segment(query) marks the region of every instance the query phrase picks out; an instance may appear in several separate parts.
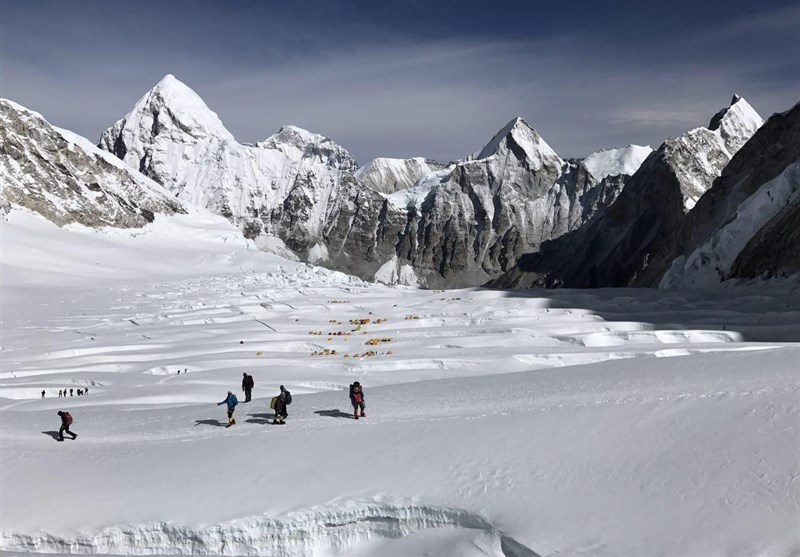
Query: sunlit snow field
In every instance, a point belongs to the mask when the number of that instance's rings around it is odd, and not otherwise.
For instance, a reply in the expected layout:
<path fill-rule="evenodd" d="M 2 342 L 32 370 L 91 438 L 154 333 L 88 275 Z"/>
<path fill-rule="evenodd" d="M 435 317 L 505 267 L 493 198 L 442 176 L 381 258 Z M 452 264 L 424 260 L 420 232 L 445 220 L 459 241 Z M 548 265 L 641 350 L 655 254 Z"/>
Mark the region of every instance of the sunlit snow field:
<path fill-rule="evenodd" d="M 158 220 L 144 232 L 62 230 L 32 215 L 13 213 L 2 224 L 2 359 L 0 403 L 1 548 L 7 552 L 132 554 L 281 555 L 790 555 L 800 552 L 800 374 L 800 289 L 790 284 L 709 291 L 602 290 L 598 291 L 431 291 L 367 284 L 351 277 L 254 251 L 226 221 L 203 213 Z M 255 376 L 254 400 L 236 408 L 237 425 L 227 430 L 222 401 L 228 389 L 239 394 L 243 371 Z M 283 384 L 295 395 L 286 426 L 272 426 L 269 402 Z M 346 389 L 355 379 L 365 386 L 367 418 L 353 420 Z M 72 412 L 77 440 L 56 441 L 59 408 Z M 58 399 L 58 389 L 88 387 L 89 395 Z M 356 319 L 371 320 L 357 331 Z"/>

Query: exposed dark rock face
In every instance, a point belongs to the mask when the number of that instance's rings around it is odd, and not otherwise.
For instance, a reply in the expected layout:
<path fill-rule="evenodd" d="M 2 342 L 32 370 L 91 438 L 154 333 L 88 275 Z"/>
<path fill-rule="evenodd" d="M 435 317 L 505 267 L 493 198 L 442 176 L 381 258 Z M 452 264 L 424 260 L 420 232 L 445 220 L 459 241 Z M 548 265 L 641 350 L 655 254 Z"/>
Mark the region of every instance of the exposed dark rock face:
<path fill-rule="evenodd" d="M 728 278 L 750 279 L 761 278 L 770 278 L 796 276 L 800 271 L 800 199 L 797 199 L 771 219 L 747 244 L 744 249 L 740 252 L 728 274 Z"/>
<path fill-rule="evenodd" d="M 141 227 L 154 220 L 156 213 L 172 214 L 185 212 L 182 205 L 160 186 L 96 148 L 88 142 L 68 132 L 55 129 L 39 115 L 9 101 L 0 100 L 0 180 L 3 184 L 0 201 L 3 207 L 19 206 L 38 213 L 58 225 L 77 223 L 92 227 L 111 226 L 121 228 Z"/>
<path fill-rule="evenodd" d="M 652 255 L 675 230 L 679 229 L 698 196 L 708 188 L 730 158 L 730 154 L 743 146 L 762 122 L 745 100 L 735 98 L 735 103 L 719 117 L 716 130 L 697 128 L 676 139 L 669 139 L 647 158 L 629 180 L 616 200 L 578 229 L 543 244 L 540 249 L 521 257 L 518 266 L 487 285 L 498 287 L 559 287 L 586 288 L 629 285 L 640 280 L 639 275 L 650 266 Z"/>
<path fill-rule="evenodd" d="M 620 179 L 609 179 L 596 191 L 596 182 L 581 164 L 572 164 L 562 161 L 523 120 L 514 120 L 490 143 L 491 149 L 484 149 L 477 159 L 467 160 L 457 164 L 434 183 L 421 186 L 427 193 L 406 206 L 403 228 L 384 227 L 383 237 L 395 242 L 393 248 L 400 264 L 409 264 L 424 283 L 431 287 L 452 287 L 478 284 L 511 268 L 520 255 L 548 240 L 575 229 L 616 196 L 624 181 Z M 395 216 L 391 223 L 403 222 Z M 386 239 L 376 245 L 384 246 Z"/>

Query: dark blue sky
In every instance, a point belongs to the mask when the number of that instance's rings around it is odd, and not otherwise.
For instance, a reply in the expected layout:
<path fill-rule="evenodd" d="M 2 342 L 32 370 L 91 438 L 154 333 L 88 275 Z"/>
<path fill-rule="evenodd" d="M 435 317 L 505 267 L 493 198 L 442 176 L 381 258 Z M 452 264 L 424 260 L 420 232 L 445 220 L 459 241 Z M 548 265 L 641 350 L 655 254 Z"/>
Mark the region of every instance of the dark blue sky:
<path fill-rule="evenodd" d="M 0 94 L 41 113 L 51 122 L 96 140 L 101 131 L 126 114 L 137 100 L 167 73 L 173 73 L 199 94 L 240 141 L 259 141 L 287 122 L 330 136 L 352 152 L 362 165 L 375 156 L 428 156 L 445 162 L 479 150 L 510 118 L 523 115 L 562 156 L 583 156 L 596 149 L 632 143 L 658 145 L 662 140 L 703 124 L 736 93 L 742 94 L 765 118 L 800 101 L 800 1 L 610 2 L 551 1 L 437 2 L 346 2 L 324 1 L 278 2 L 197 2 L 186 0 L 125 2 L 0 0 Z"/>

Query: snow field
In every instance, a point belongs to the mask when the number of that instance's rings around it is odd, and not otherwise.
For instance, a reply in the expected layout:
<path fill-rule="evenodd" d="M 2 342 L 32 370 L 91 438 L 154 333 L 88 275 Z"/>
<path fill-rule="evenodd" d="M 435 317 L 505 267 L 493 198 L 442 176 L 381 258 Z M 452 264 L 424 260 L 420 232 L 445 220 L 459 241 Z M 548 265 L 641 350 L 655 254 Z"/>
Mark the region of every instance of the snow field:
<path fill-rule="evenodd" d="M 798 468 L 800 457 L 798 356 L 798 306 L 789 287 L 660 292 L 635 290 L 494 292 L 475 289 L 442 292 L 373 285 L 250 250 L 244 240 L 230 247 L 223 223 L 209 221 L 201 254 L 184 227 L 184 252 L 158 248 L 181 222 L 178 217 L 131 236 L 52 229 L 30 220 L 3 222 L 2 368 L 0 372 L 0 480 L 2 484 L 0 549 L 9 552 L 131 554 L 280 555 L 484 555 L 514 557 L 536 555 L 788 555 L 800 550 Z M 237 425 L 226 430 L 225 408 L 216 405 L 229 389 L 238 394 L 243 371 L 255 375 L 254 401 L 236 408 Z M 269 400 L 283 383 L 295 396 L 285 426 L 272 426 Z M 45 260 L 24 259 L 18 248 L 29 231 L 59 247 Z M 365 385 L 367 418 L 353 421 L 346 389 L 354 379 Z M 70 410 L 79 439 L 57 444 L 58 408 Z M 77 282 L 98 252 L 100 247 L 110 271 Z M 59 400 L 57 389 L 89 386 L 89 395 Z M 348 321 L 369 318 L 359 331 Z M 337 355 L 311 356 L 326 349 Z"/>

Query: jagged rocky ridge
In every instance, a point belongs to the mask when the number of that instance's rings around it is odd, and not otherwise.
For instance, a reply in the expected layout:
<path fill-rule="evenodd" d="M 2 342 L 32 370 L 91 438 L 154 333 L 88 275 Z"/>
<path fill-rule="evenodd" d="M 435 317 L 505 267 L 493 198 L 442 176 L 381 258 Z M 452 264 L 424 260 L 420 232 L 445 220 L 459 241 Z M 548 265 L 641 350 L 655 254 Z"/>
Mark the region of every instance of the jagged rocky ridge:
<path fill-rule="evenodd" d="M 617 175 L 598 182 L 579 161 L 563 161 L 526 122 L 518 118 L 509 123 L 478 154 L 443 169 L 427 163 L 376 161 L 359 173 L 352 156 L 329 139 L 297 128 L 284 127 L 279 133 L 254 146 L 237 143 L 218 118 L 193 91 L 169 75 L 138 102 L 132 111 L 103 134 L 99 144 L 182 198 L 206 207 L 234 221 L 251 238 L 273 246 L 276 237 L 303 259 L 371 279 L 378 276 L 407 277 L 403 280 L 432 287 L 479 285 L 511 268 L 521 254 L 537 249 L 540 243 L 575 229 L 616 198 L 625 180 Z M 397 266 L 392 274 L 387 266 Z"/>
<path fill-rule="evenodd" d="M 605 210 L 600 212 L 582 227 L 545 244 L 538 250 L 521 257 L 517 267 L 488 285 L 496 287 L 593 287 L 626 286 L 643 280 L 637 278 L 650 264 L 650 260 L 670 235 L 681 227 L 687 214 L 738 150 L 745 144 L 761 125 L 763 121 L 744 99 L 735 95 L 730 106 L 716 114 L 708 128 L 696 128 L 677 138 L 668 140 L 647 158 L 627 183 L 616 201 Z"/>
<path fill-rule="evenodd" d="M 185 212 L 181 203 L 156 183 L 148 179 L 77 135 L 51 126 L 42 116 L 8 100 L 0 100 L 0 181 L 3 185 L 0 194 L 0 204 L 7 209 L 17 206 L 36 212 L 58 225 L 77 223 L 93 227 L 110 226 L 124 228 L 137 228 L 153 221 L 156 213 L 172 214 Z"/>
<path fill-rule="evenodd" d="M 800 272 L 800 265 L 796 264 L 798 245 L 791 241 L 800 225 L 794 205 L 800 189 L 800 176 L 796 164 L 800 159 L 800 103 L 788 111 L 773 115 L 734 157 L 708 192 L 701 199 L 682 224 L 662 244 L 636 282 L 641 285 L 682 286 L 713 284 L 732 278 L 755 278 L 761 276 L 785 276 Z"/>

